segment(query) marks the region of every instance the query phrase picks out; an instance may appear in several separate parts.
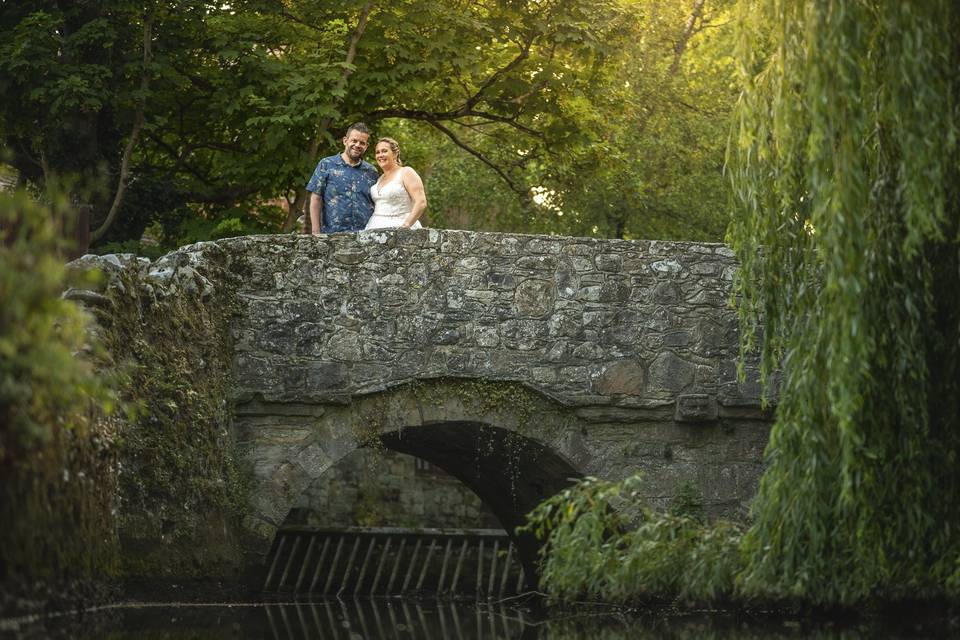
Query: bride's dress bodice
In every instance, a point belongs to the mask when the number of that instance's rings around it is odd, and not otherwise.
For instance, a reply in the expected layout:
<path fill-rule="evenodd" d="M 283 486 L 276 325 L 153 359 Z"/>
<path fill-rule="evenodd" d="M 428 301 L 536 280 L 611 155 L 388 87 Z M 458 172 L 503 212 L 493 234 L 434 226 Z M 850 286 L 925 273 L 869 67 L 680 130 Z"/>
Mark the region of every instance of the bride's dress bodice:
<path fill-rule="evenodd" d="M 374 211 L 365 228 L 369 229 L 384 228 L 398 228 L 405 218 L 412 211 L 412 200 L 402 183 L 401 175 L 397 175 L 382 187 L 375 183 L 371 188 L 371 196 L 374 203 Z M 421 228 L 419 221 L 413 223 L 412 228 Z"/>

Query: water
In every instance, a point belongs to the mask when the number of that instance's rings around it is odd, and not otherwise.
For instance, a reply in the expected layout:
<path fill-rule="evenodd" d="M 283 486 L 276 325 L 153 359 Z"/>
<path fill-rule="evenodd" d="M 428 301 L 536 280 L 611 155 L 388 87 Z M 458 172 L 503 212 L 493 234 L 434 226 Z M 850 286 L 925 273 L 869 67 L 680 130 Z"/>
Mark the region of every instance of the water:
<path fill-rule="evenodd" d="M 791 639 L 854 640 L 878 638 L 935 638 L 960 636 L 956 621 L 923 619 L 919 621 L 878 619 L 850 623 L 828 622 L 811 623 L 780 617 L 745 616 L 716 612 L 687 613 L 660 611 L 639 615 L 610 612 L 555 612 L 546 620 L 533 615 L 530 610 L 501 605 L 431 601 L 421 602 L 379 599 L 288 603 L 120 605 L 74 615 L 64 615 L 32 620 L 0 621 L 0 638 L 18 639 L 140 640 L 239 639 L 299 640 L 304 638 L 333 640 L 554 640 L 739 639 Z"/>

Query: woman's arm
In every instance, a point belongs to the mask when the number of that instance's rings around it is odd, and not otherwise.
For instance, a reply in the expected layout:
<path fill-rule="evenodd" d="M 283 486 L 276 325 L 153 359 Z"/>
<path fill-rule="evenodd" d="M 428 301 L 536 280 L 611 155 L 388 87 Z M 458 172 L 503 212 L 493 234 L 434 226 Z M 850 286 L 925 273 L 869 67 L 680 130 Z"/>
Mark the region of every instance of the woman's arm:
<path fill-rule="evenodd" d="M 401 224 L 400 228 L 409 228 L 421 217 L 427 206 L 427 201 L 424 186 L 420 177 L 415 170 L 410 167 L 403 167 L 401 176 L 402 184 L 412 200 L 412 206 L 411 211 Z"/>

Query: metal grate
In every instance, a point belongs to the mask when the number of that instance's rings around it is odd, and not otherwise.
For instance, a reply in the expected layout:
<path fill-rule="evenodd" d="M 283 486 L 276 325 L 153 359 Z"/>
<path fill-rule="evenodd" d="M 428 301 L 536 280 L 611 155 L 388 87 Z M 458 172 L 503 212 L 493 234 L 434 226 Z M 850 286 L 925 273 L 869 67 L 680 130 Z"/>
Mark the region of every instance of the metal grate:
<path fill-rule="evenodd" d="M 485 529 L 419 529 L 354 527 L 337 529 L 290 527 L 279 530 L 269 557 L 267 576 L 263 586 L 263 593 L 330 596 L 385 596 L 430 594 L 443 597 L 474 597 L 478 599 L 498 598 L 519 593 L 524 586 L 524 574 L 513 545 L 504 531 Z"/>

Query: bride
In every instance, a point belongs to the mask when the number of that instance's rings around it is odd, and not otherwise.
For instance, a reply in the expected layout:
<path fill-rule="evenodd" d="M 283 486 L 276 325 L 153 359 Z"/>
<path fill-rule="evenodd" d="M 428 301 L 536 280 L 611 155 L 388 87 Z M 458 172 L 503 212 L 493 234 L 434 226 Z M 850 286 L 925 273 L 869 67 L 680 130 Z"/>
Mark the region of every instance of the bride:
<path fill-rule="evenodd" d="M 416 171 L 409 167 L 402 166 L 399 144 L 392 138 L 385 137 L 378 140 L 375 147 L 375 158 L 383 173 L 376 184 L 371 187 L 370 191 L 375 207 L 372 215 L 364 229 L 403 228 L 418 229 L 422 227 L 419 220 L 427 205 L 423 183 Z"/>

